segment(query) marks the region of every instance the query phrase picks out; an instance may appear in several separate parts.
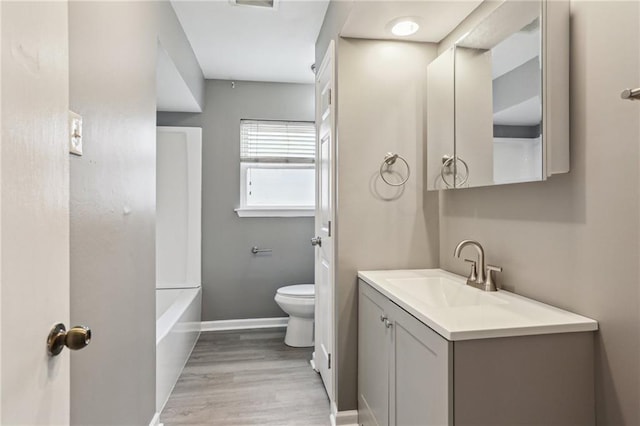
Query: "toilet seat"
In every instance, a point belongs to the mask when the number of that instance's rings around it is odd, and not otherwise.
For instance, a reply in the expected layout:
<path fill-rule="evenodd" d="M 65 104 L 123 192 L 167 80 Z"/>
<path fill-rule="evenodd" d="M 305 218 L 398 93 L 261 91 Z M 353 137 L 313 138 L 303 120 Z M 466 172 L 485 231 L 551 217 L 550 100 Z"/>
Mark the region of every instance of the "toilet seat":
<path fill-rule="evenodd" d="M 294 285 L 282 287 L 277 290 L 277 294 L 279 295 L 297 298 L 311 299 L 315 297 L 315 286 L 312 284 L 300 284 L 298 285 Z"/>

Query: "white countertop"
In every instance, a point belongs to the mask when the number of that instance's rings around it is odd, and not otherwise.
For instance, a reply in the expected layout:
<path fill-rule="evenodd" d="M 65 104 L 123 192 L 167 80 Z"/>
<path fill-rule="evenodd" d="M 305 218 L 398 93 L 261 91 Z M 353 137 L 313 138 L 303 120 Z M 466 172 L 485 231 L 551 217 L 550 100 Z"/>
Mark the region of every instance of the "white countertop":
<path fill-rule="evenodd" d="M 466 278 L 438 269 L 417 270 L 359 271 L 357 276 L 449 341 L 559 333 L 594 331 L 598 329 L 597 321 L 506 291 L 486 292 L 466 285 Z"/>

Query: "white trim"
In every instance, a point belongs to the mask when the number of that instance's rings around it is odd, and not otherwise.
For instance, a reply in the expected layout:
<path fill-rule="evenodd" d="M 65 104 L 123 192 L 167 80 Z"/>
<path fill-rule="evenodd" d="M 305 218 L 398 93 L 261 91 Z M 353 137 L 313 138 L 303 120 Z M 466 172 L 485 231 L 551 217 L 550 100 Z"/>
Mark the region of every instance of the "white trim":
<path fill-rule="evenodd" d="M 356 410 L 340 411 L 342 412 L 337 411 L 337 407 L 335 402 L 331 402 L 331 409 L 330 420 L 331 426 L 359 426 L 358 421 L 358 411 Z"/>
<path fill-rule="evenodd" d="M 150 423 L 149 422 L 149 426 L 163 426 L 162 422 L 161 424 L 160 421 L 160 413 L 158 412 L 156 412 L 153 417 Z"/>
<path fill-rule="evenodd" d="M 206 321 L 201 322 L 201 332 L 215 331 L 238 330 L 268 328 L 286 328 L 289 317 L 281 317 L 277 318 L 267 318 L 245 319 Z"/>
<path fill-rule="evenodd" d="M 237 208 L 235 211 L 239 217 L 313 217 L 315 214 L 315 210 L 313 207 L 305 208 L 272 208 L 274 207 L 266 208 L 253 207 L 249 208 Z"/>

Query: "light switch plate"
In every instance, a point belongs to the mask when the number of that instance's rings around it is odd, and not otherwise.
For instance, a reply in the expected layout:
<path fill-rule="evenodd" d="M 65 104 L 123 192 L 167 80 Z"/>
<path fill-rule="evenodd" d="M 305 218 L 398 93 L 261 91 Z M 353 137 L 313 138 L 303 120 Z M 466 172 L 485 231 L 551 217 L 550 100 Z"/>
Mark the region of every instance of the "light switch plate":
<path fill-rule="evenodd" d="M 78 114 L 69 110 L 69 152 L 76 155 L 81 156 L 83 155 L 82 130 L 82 117 Z"/>

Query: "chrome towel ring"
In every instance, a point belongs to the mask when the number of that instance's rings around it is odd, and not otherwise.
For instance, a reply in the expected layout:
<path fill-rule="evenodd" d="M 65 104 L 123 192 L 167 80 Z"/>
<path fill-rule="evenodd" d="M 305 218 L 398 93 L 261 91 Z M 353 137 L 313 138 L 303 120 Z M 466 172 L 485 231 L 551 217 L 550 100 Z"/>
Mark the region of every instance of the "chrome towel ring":
<path fill-rule="evenodd" d="M 388 185 L 396 187 L 404 185 L 408 180 L 410 176 L 410 167 L 407 161 L 401 156 L 395 153 L 389 152 L 385 155 L 383 162 L 380 166 L 379 173 L 382 180 Z M 405 165 L 407 170 L 407 176 L 399 183 L 394 183 L 390 182 L 385 178 L 384 173 L 389 171 L 390 168 L 395 164 L 398 159 L 402 161 Z"/>
<path fill-rule="evenodd" d="M 469 168 L 466 162 L 457 156 L 450 156 L 446 155 L 442 157 L 441 177 L 447 188 L 461 187 L 466 183 L 469 177 Z M 454 176 L 452 184 L 447 181 L 445 176 L 455 173 L 451 171 L 451 167 L 458 163 L 458 162 L 462 164 L 465 170 L 464 175 L 460 174 L 461 178 L 461 182 L 457 182 L 458 175 Z"/>

